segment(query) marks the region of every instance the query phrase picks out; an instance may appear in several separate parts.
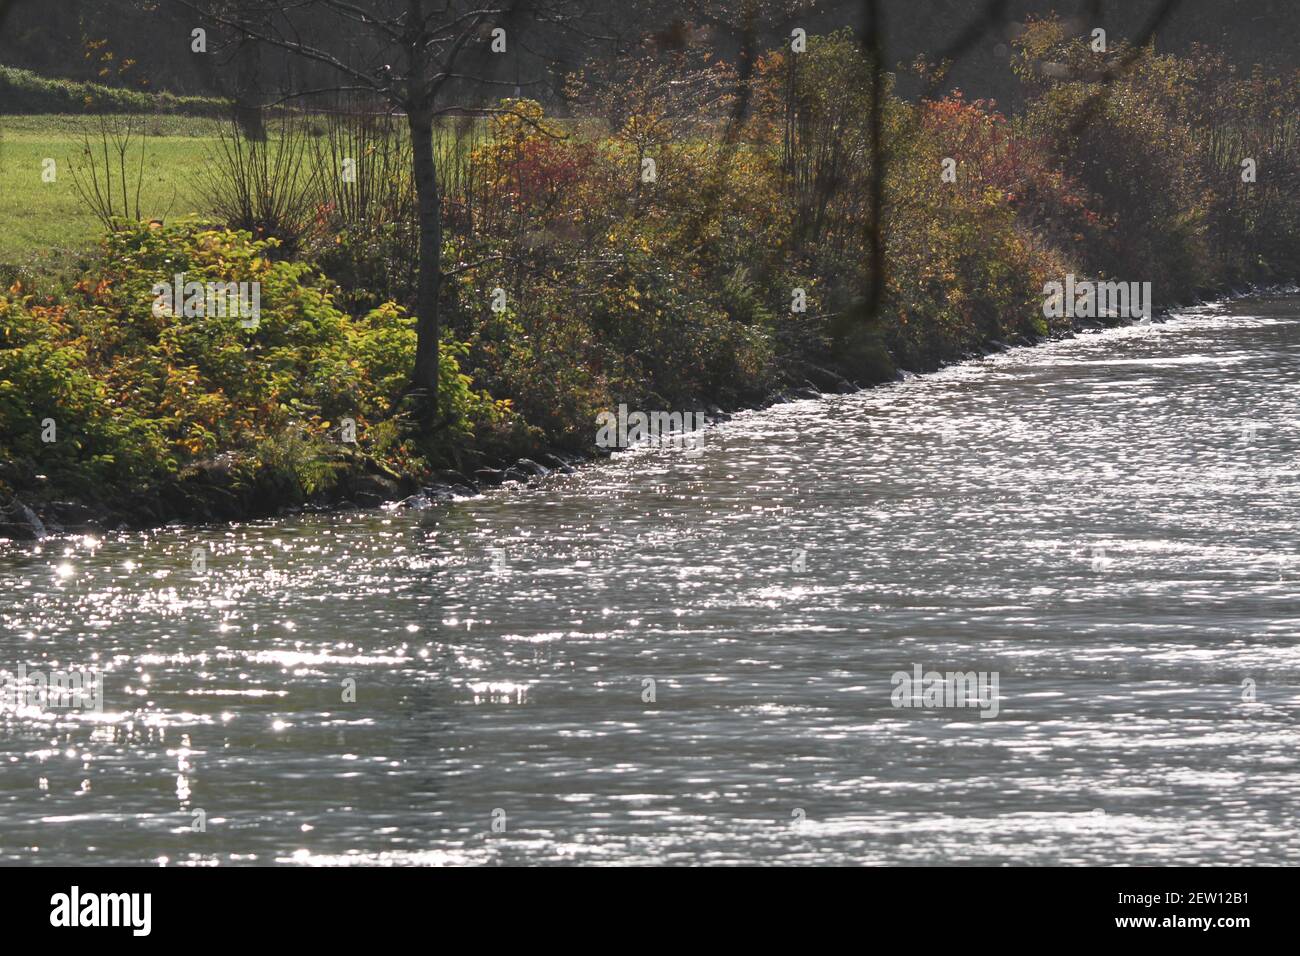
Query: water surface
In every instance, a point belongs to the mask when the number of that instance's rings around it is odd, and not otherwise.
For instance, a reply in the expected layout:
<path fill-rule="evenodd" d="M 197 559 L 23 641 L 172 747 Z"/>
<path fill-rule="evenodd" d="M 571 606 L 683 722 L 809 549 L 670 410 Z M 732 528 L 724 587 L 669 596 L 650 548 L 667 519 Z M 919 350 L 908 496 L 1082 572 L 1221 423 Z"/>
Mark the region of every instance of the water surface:
<path fill-rule="evenodd" d="M 700 456 L 664 449 L 635 452 L 539 484 L 411 512 L 382 511 L 0 545 L 0 670 L 96 667 L 106 671 L 103 714 L 10 708 L 0 711 L 0 861 L 76 864 L 801 863 L 1233 864 L 1299 862 L 1300 553 L 1296 538 L 1300 473 L 1300 301 L 1281 297 L 1199 309 L 1164 325 L 1124 329 L 1006 353 L 873 391 L 745 413 L 709 431 Z M 916 667 L 998 674 L 998 711 L 893 707 L 891 674 Z M 192 571 L 192 549 L 204 548 L 206 572 Z"/>

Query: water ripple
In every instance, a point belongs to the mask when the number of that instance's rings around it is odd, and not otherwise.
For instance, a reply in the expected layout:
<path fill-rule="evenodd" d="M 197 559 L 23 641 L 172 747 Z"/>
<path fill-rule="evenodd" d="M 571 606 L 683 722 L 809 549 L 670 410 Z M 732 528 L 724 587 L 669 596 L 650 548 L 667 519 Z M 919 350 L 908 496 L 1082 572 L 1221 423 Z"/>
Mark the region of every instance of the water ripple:
<path fill-rule="evenodd" d="M 789 863 L 1177 864 L 1291 862 L 1298 860 L 1300 666 L 1296 492 L 1300 479 L 1300 318 L 1294 298 L 1198 309 L 1174 321 L 1012 351 L 864 393 L 775 406 L 709 429 L 702 456 L 642 449 L 527 490 L 505 490 L 412 513 L 370 512 L 0 546 L 0 675 L 92 667 L 104 674 L 103 713 L 0 705 L 0 862 L 345 865 Z M 894 707 L 892 675 L 916 668 L 997 674 L 997 717 L 970 709 Z"/>

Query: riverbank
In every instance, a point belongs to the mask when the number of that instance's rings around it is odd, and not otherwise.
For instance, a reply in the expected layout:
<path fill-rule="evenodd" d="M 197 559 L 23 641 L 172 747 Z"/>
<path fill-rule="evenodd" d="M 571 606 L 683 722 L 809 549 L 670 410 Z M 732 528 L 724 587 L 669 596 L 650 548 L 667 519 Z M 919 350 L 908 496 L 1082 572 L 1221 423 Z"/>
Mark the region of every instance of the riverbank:
<path fill-rule="evenodd" d="M 1300 126 L 1294 122 L 1300 85 L 1227 74 L 1212 54 L 1178 58 L 1116 44 L 1100 56 L 1059 20 L 1027 23 L 1009 63 L 1025 89 L 1025 109 L 1013 116 L 954 90 L 939 99 L 870 101 L 872 65 L 850 30 L 809 38 L 807 51 L 772 50 L 755 64 L 750 113 L 727 125 L 725 104 L 735 77 L 678 59 L 574 93 L 582 120 L 548 118 L 539 102 L 510 98 L 481 121 L 448 120 L 432 135 L 442 182 L 437 263 L 421 256 L 406 130 L 393 116 L 278 114 L 256 156 L 237 131 L 218 132 L 192 195 L 203 216 L 176 221 L 100 202 L 101 248 L 55 275 L 36 266 L 0 266 L 0 492 L 11 529 L 111 527 L 260 518 L 298 508 L 363 506 L 544 477 L 592 454 L 597 412 L 623 406 L 655 416 L 759 407 L 774 400 L 861 388 L 1074 329 L 1046 292 L 1089 280 L 1145 294 L 1137 315 L 1219 289 L 1263 285 L 1300 274 Z M 45 142 L 28 141 L 21 168 L 32 222 L 70 202 L 77 177 L 37 173 Z M 257 316 L 233 315 L 213 296 L 232 285 L 257 292 Z M 427 384 L 437 361 L 437 402 L 410 394 L 413 368 Z M 872 111 L 888 133 L 889 161 L 873 152 Z M 341 159 L 364 155 L 353 184 Z M 306 173 L 271 175 L 267 158 Z M 879 186 L 879 217 L 861 203 Z M 63 126 L 38 117 L 35 134 Z"/>
<path fill-rule="evenodd" d="M 177 523 L 199 525 L 220 522 L 238 522 L 301 514 L 391 507 L 420 509 L 457 498 L 475 496 L 503 486 L 533 487 L 552 473 L 566 473 L 609 456 L 611 451 L 594 446 L 578 451 L 538 445 L 529 457 L 486 463 L 470 472 L 441 468 L 432 480 L 421 481 L 400 474 L 356 450 L 343 445 L 344 471 L 330 487 L 302 501 L 299 489 L 271 484 L 246 484 L 228 459 L 219 458 L 190 465 L 175 484 L 147 491 L 127 502 L 108 502 L 89 496 L 72 499 L 55 491 L 43 497 L 37 483 L 28 494 L 0 498 L 0 539 L 35 540 L 58 534 L 104 534 L 110 531 L 139 530 Z M 712 404 L 701 415 L 710 426 L 726 421 L 735 412 L 879 387 L 889 382 L 852 382 L 828 370 L 809 367 L 800 367 L 811 374 L 801 385 L 794 381 L 757 403 L 725 409 Z M 988 342 L 984 349 L 961 354 L 939 367 L 1021 347 L 1138 324 L 1132 319 L 1073 319 L 1042 337 L 1023 335 Z M 1216 290 L 1206 299 L 1198 295 L 1178 305 L 1166 306 L 1148 321 L 1161 324 L 1180 309 L 1247 298 L 1296 294 L 1296 285 Z M 934 370 L 901 369 L 890 381 Z M 12 464 L 0 465 L 0 478 L 13 479 Z"/>

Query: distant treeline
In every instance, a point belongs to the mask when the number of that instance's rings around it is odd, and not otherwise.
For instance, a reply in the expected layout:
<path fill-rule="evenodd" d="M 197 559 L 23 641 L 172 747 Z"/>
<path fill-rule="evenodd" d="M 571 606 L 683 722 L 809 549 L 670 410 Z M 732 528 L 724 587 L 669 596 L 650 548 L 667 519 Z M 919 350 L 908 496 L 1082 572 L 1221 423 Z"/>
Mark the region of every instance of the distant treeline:
<path fill-rule="evenodd" d="M 8 0 L 8 15 L 0 31 L 0 63 L 52 76 L 138 90 L 169 90 L 186 95 L 234 97 L 239 71 L 231 68 L 240 43 L 209 23 L 208 53 L 199 56 L 191 50 L 191 30 L 200 25 L 192 11 L 177 0 Z M 941 92 L 958 88 L 975 98 L 993 98 L 1015 112 L 1023 105 L 1023 90 L 1011 71 L 1013 41 L 1028 20 L 1057 14 L 1080 36 L 1100 25 L 1113 40 L 1132 39 L 1165 5 L 1160 0 L 878 0 L 884 29 L 884 61 L 889 69 L 954 50 L 960 38 L 967 38 Z M 497 84 L 543 76 L 547 82 L 524 86 L 523 93 L 553 111 L 561 106 L 564 75 L 638 46 L 641 37 L 653 37 L 662 49 L 703 44 L 733 66 L 740 50 L 745 4 L 734 0 L 604 0 L 593 4 L 593 23 L 582 34 L 547 38 L 541 50 L 533 38 L 492 63 Z M 1155 36 L 1158 52 L 1184 55 L 1200 43 L 1214 48 L 1228 63 L 1286 73 L 1300 66 L 1295 0 L 1174 0 Z M 860 0 L 755 0 L 753 49 L 772 49 L 786 41 L 792 24 L 814 34 L 860 27 L 864 5 Z M 256 82 L 270 95 L 316 87 L 331 79 L 327 69 L 274 49 L 256 50 Z M 334 21 L 328 8 L 311 9 L 301 29 L 326 35 L 351 30 L 347 21 Z M 909 99 L 919 91 L 902 70 L 897 93 Z M 355 55 L 360 63 L 371 53 L 363 36 L 355 37 Z M 502 94 L 501 87 L 476 91 L 473 95 Z M 362 0 L 357 6 L 382 8 L 384 4 Z"/>

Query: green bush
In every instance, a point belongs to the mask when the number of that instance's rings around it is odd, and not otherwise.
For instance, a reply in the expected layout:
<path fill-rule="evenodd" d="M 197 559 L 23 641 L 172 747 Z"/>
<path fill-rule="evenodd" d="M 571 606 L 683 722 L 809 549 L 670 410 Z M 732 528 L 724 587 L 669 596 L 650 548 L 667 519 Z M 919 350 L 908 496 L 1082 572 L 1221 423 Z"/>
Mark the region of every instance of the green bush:
<path fill-rule="evenodd" d="M 510 407 L 476 388 L 459 366 L 467 346 L 448 340 L 442 348 L 441 412 L 449 420 L 438 443 L 427 447 L 387 433 L 382 450 L 370 447 L 369 427 L 386 419 L 408 381 L 414 354 L 414 324 L 397 305 L 386 304 L 355 320 L 334 306 L 335 286 L 310 264 L 272 260 L 273 242 L 189 223 L 160 228 L 123 223 L 107 238 L 104 259 L 62 299 L 44 302 L 16 286 L 0 297 L 0 457 L 34 460 L 66 486 L 124 489 L 139 481 L 173 479 L 193 463 L 231 455 L 251 482 L 266 482 L 274 472 L 305 496 L 329 484 L 344 451 L 337 441 L 340 418 L 355 420 L 360 452 L 384 455 L 390 468 L 417 476 L 444 460 L 448 436 L 462 446 L 511 426 Z M 261 312 L 255 328 L 242 327 L 240 315 L 179 314 L 154 294 L 180 274 L 189 282 L 259 282 Z M 48 417 L 57 423 L 58 441 L 41 443 L 41 423 Z"/>

